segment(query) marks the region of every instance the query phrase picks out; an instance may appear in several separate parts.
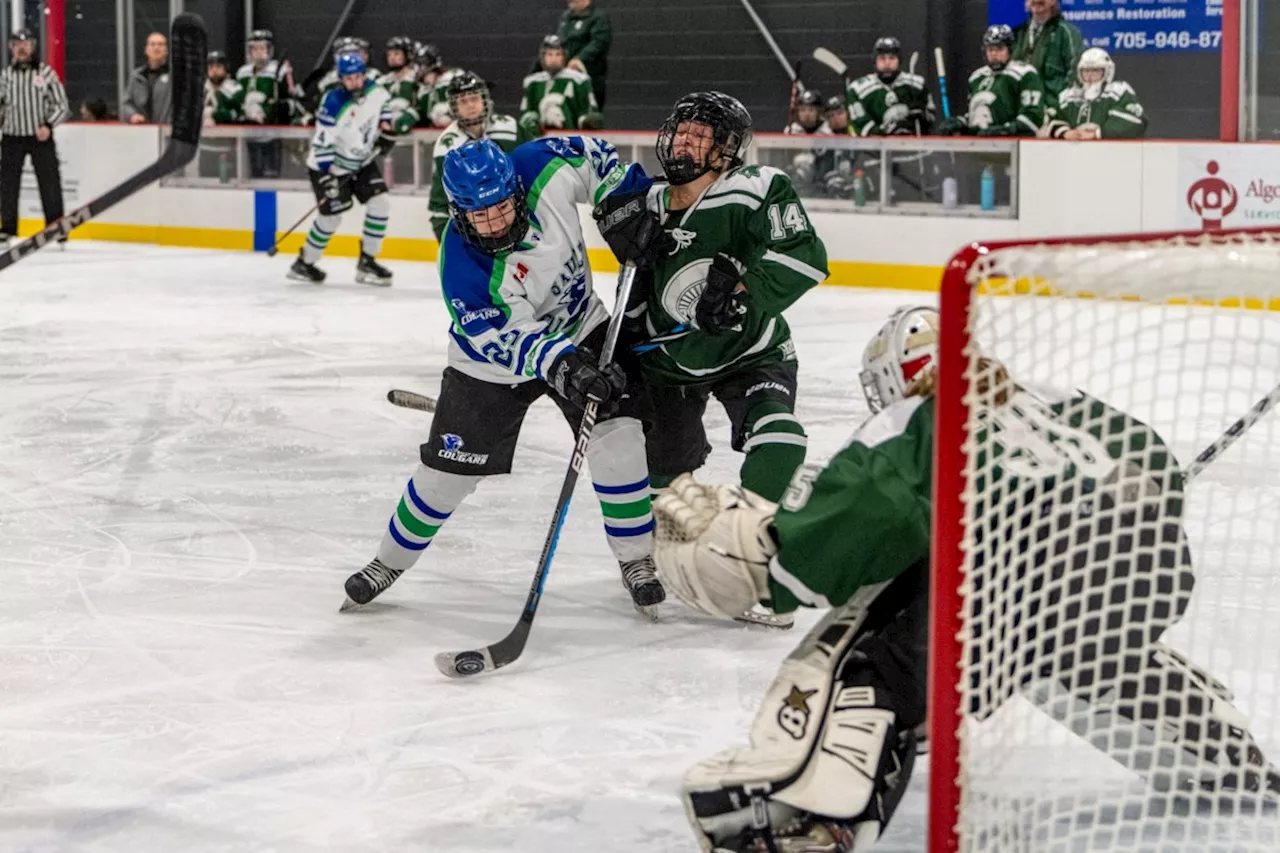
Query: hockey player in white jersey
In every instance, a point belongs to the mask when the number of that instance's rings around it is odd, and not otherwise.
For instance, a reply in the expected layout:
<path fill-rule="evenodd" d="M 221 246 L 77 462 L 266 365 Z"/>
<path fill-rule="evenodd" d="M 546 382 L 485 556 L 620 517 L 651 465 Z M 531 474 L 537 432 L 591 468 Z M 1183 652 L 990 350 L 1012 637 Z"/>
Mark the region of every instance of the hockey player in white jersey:
<path fill-rule="evenodd" d="M 298 258 L 287 275 L 294 280 L 322 283 L 327 275 L 316 266 L 341 221 L 342 214 L 353 206 L 353 196 L 366 207 L 361 250 L 356 276 L 358 282 L 382 286 L 392 284 L 392 272 L 376 261 L 389 221 L 390 203 L 377 157 L 394 142 L 389 90 L 365 76 L 366 63 L 358 52 L 339 55 L 337 65 L 342 85 L 325 95 L 317 116 L 317 126 L 307 164 L 318 205 L 318 212 Z"/>
<path fill-rule="evenodd" d="M 577 204 L 597 204 L 612 192 L 644 194 L 652 183 L 638 165 L 622 166 L 611 143 L 597 138 L 542 138 L 517 147 L 509 156 L 488 137 L 470 141 L 445 155 L 443 180 L 452 211 L 438 258 L 443 295 L 452 318 L 449 352 L 429 439 L 420 449 L 421 463 L 406 486 L 373 561 L 346 581 L 347 607 L 369 603 L 416 562 L 449 517 L 485 476 L 509 473 L 521 424 L 530 405 L 548 392 L 575 431 L 589 400 L 599 404 L 599 417 L 586 454 L 593 486 L 601 505 L 606 536 L 634 605 L 643 612 L 665 599 L 665 592 L 655 576 L 652 555 L 654 526 L 638 396 L 629 392 L 627 358 L 600 369 L 597 357 L 610 316 L 595 293 Z M 612 215 L 609 241 L 620 260 L 651 264 L 661 229 L 642 203 Z"/>

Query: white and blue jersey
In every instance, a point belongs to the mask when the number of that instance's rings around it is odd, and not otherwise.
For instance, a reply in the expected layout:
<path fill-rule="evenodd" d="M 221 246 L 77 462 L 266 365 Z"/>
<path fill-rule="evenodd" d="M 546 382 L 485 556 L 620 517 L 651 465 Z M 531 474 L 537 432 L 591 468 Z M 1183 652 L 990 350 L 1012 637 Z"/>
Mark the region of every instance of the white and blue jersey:
<path fill-rule="evenodd" d="M 369 78 L 361 92 L 353 94 L 344 87 L 337 87 L 324 95 L 316 117 L 316 128 L 307 162 L 308 169 L 337 175 L 354 174 L 373 161 L 377 153 L 376 144 L 381 133 L 380 125 L 392 122 L 391 92 Z"/>
<path fill-rule="evenodd" d="M 577 204 L 594 205 L 613 191 L 646 192 L 653 182 L 638 164 L 623 167 L 613 146 L 605 140 L 585 137 L 547 138 L 524 143 L 509 154 L 527 199 L 530 215 L 529 232 L 517 249 L 496 256 L 486 254 L 468 242 L 451 222 L 443 234 L 439 263 L 443 294 L 452 318 L 449 365 L 467 375 L 487 381 L 510 384 L 545 378 L 556 358 L 585 337 L 609 315 L 595 294 Z"/>

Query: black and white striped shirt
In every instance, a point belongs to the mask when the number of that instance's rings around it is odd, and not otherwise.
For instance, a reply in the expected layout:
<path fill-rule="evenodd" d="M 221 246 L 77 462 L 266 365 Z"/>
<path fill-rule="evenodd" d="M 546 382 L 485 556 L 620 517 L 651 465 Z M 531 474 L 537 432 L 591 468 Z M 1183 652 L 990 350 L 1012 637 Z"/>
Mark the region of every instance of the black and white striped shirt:
<path fill-rule="evenodd" d="M 40 127 L 56 125 L 70 118 L 70 110 L 64 88 L 55 71 L 48 64 L 12 64 L 0 70 L 0 134 L 29 137 L 35 136 Z"/>

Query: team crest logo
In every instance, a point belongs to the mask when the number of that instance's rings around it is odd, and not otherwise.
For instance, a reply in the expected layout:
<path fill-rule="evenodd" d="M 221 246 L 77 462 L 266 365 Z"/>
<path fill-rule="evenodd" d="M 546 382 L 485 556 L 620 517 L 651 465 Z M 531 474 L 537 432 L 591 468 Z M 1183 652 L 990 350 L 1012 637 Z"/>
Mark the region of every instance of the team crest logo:
<path fill-rule="evenodd" d="M 777 719 L 780 727 L 795 740 L 800 740 L 804 737 L 811 714 L 808 704 L 808 700 L 817 693 L 818 689 L 804 691 L 793 685 L 788 696 L 783 701 L 783 706 L 778 710 Z"/>
<path fill-rule="evenodd" d="M 695 310 L 701 295 L 706 286 L 706 277 L 711 264 L 711 259 L 698 259 L 678 270 L 668 281 L 662 293 L 662 306 L 665 312 L 679 323 L 687 323 L 693 320 Z"/>
<path fill-rule="evenodd" d="M 442 438 L 444 445 L 445 451 L 456 452 L 460 451 L 464 445 L 464 441 L 460 436 L 453 434 L 444 434 Z"/>
<path fill-rule="evenodd" d="M 437 454 L 440 458 L 463 464 L 480 466 L 485 464 L 490 455 L 464 451 L 463 448 L 465 443 L 461 436 L 454 434 L 442 434 L 441 439 L 443 447 Z"/>

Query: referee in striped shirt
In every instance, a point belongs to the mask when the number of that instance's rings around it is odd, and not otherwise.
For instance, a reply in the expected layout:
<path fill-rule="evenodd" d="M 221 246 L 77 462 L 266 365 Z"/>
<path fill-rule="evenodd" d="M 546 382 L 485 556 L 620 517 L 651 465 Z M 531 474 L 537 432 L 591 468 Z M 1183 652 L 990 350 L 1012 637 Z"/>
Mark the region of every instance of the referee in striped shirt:
<path fill-rule="evenodd" d="M 17 235 L 21 176 L 26 157 L 31 157 L 47 224 L 61 218 L 64 212 L 59 164 L 52 128 L 71 117 L 64 88 L 53 68 L 35 58 L 36 39 L 30 30 L 15 31 L 10 38 L 11 64 L 0 70 L 0 174 L 0 244 Z"/>

